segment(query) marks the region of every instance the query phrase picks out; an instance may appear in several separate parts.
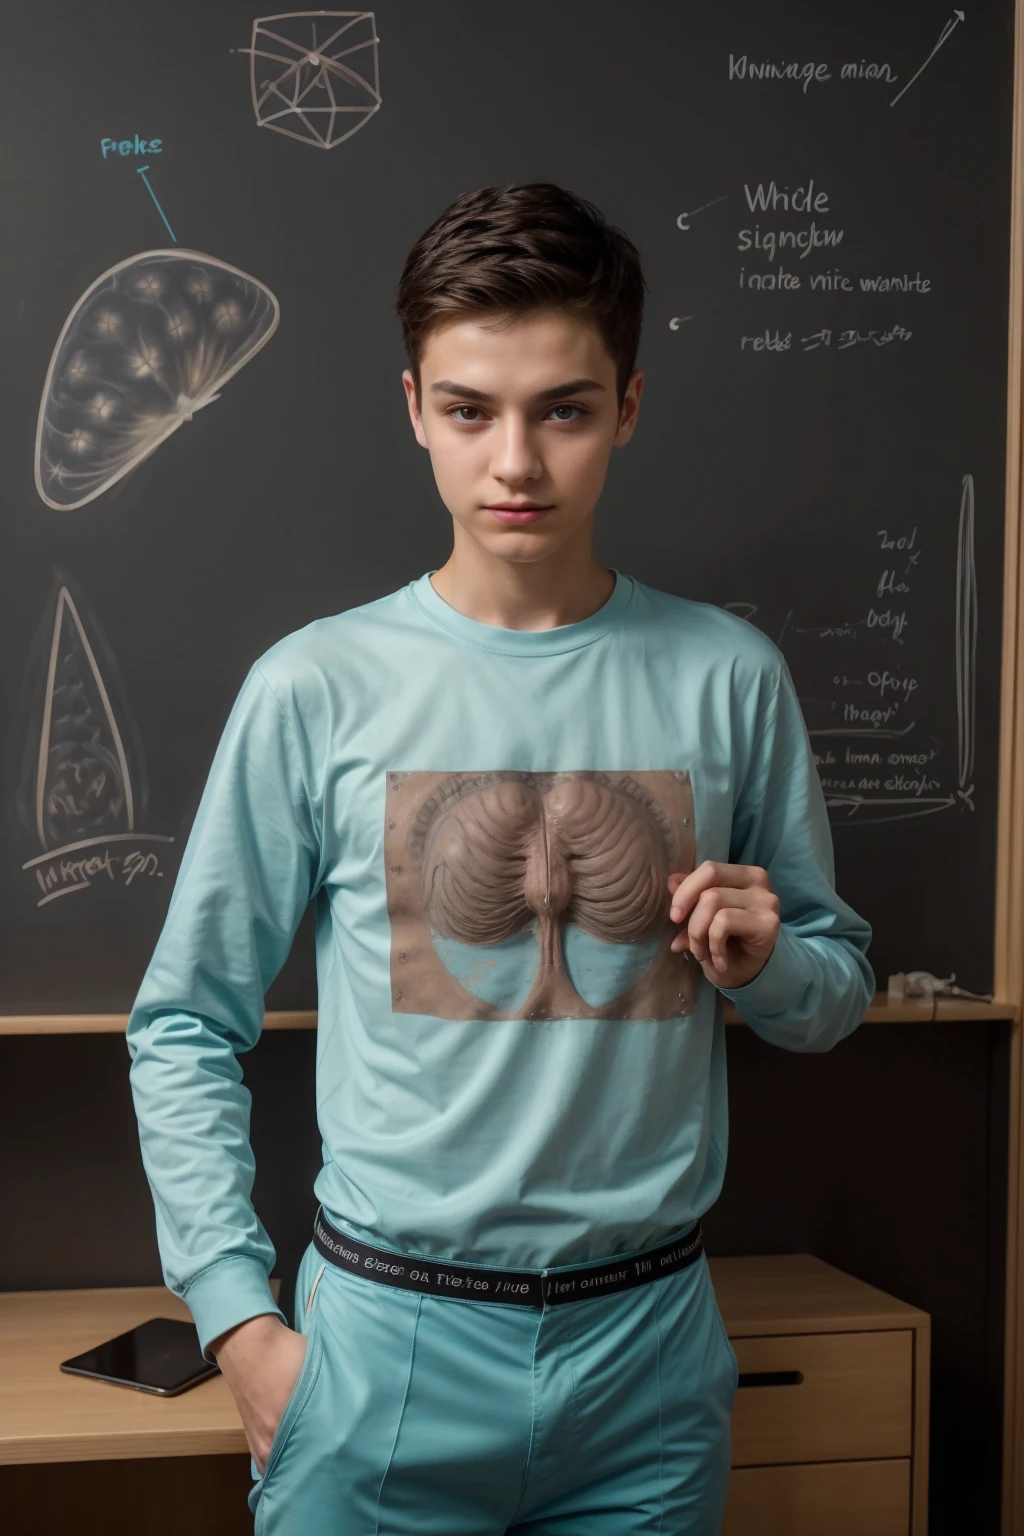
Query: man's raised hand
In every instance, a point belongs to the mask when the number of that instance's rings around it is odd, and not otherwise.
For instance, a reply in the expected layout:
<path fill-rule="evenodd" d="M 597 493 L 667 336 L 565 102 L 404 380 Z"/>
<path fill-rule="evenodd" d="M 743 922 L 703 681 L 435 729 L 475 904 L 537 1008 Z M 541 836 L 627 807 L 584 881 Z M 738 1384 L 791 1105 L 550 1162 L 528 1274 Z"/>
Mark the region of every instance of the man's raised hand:
<path fill-rule="evenodd" d="M 669 917 L 684 926 L 671 942 L 671 950 L 688 949 L 703 969 L 705 976 L 720 988 L 734 989 L 748 984 L 764 968 L 774 948 L 780 928 L 780 901 L 771 889 L 768 873 L 762 867 L 704 860 L 691 874 L 671 873 L 667 879 L 672 898 Z"/>

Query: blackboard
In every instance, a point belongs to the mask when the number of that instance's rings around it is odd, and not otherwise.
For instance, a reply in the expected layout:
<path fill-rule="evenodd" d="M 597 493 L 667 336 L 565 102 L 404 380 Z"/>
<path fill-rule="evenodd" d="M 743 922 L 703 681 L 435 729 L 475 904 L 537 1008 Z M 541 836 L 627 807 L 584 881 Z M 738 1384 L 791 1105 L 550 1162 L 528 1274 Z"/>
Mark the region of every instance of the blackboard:
<path fill-rule="evenodd" d="M 250 662 L 286 631 L 389 591 L 447 558 L 451 523 L 405 418 L 394 288 L 409 244 L 455 195 L 482 184 L 549 178 L 592 200 L 640 246 L 650 287 L 640 361 L 647 378 L 639 431 L 614 461 L 597 517 L 599 558 L 667 591 L 735 607 L 779 642 L 794 672 L 830 805 L 840 892 L 873 923 L 876 975 L 922 966 L 985 992 L 993 979 L 1005 457 L 1013 4 L 992 0 L 963 12 L 928 3 L 590 3 L 583 8 L 524 0 L 516 8 L 391 0 L 369 14 L 298 12 L 272 23 L 236 0 L 7 6 L 3 202 L 3 515 L 0 527 L 0 719 L 3 731 L 0 885 L 0 1013 L 127 1012 L 154 943 L 217 738 Z M 218 399 L 179 395 L 173 431 L 148 391 L 145 356 L 120 436 L 84 389 L 103 328 L 134 323 L 129 281 L 167 283 L 186 330 L 196 281 L 221 313 Z M 353 40 L 337 117 L 306 118 L 289 97 L 299 66 L 310 80 L 344 25 Z M 283 1009 L 316 1006 L 308 923 L 268 1002 Z"/>

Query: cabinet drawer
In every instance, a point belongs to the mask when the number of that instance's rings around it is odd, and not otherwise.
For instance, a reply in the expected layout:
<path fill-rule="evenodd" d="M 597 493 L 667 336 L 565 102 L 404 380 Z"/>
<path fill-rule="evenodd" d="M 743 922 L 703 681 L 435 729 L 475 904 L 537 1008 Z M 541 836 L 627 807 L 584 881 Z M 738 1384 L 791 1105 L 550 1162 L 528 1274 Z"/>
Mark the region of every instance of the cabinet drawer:
<path fill-rule="evenodd" d="M 908 1536 L 910 1525 L 910 1461 L 895 1460 L 747 1468 L 732 1472 L 721 1536 L 841 1536 Z"/>
<path fill-rule="evenodd" d="M 732 1418 L 732 1462 L 735 1467 L 800 1462 L 910 1456 L 912 1444 L 913 1337 L 911 1330 L 766 1336 L 731 1339 L 741 1372 Z"/>

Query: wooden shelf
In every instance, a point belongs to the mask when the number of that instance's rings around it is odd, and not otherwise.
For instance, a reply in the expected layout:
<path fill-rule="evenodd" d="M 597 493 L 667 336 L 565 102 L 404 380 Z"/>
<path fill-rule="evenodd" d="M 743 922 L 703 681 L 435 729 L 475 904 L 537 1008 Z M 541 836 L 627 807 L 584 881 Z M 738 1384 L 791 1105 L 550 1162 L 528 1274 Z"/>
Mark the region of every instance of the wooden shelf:
<path fill-rule="evenodd" d="M 106 1034 L 125 1034 L 129 1014 L 83 1014 L 53 1015 L 0 1015 L 0 1035 Z M 272 1030 L 315 1029 L 317 1020 L 316 1011 L 302 1012 L 269 1012 L 265 1015 L 264 1028 Z"/>
<path fill-rule="evenodd" d="M 973 1002 L 962 1000 L 939 1001 L 934 1019 L 931 1007 L 925 1004 L 907 1004 L 891 1008 L 886 1002 L 886 993 L 879 992 L 867 1010 L 864 1023 L 924 1023 L 946 1021 L 974 1021 L 982 1023 L 998 1020 L 1016 1020 L 1018 1009 L 1010 1002 Z M 127 1014 L 82 1014 L 55 1015 L 0 1015 L 0 1035 L 103 1034 L 124 1034 L 128 1018 Z M 263 1027 L 268 1030 L 294 1030 L 315 1029 L 317 1020 L 316 1011 L 293 1011 L 289 1012 L 267 1012 Z M 726 1024 L 741 1024 L 743 1020 L 735 1008 L 727 1004 L 724 1013 Z"/>

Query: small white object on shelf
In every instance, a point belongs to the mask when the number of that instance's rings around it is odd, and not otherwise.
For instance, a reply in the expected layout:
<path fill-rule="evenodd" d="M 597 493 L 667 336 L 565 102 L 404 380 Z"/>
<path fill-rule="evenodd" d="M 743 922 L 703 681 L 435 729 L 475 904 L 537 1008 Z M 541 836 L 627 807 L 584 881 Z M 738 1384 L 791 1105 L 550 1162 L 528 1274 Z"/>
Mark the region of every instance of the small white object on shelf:
<path fill-rule="evenodd" d="M 955 972 L 946 978 L 939 978 L 924 969 L 892 974 L 888 977 L 887 1006 L 899 1006 L 919 999 L 931 1003 L 934 1011 L 938 998 L 959 998 L 991 1003 L 992 995 L 975 993 L 955 985 Z"/>

